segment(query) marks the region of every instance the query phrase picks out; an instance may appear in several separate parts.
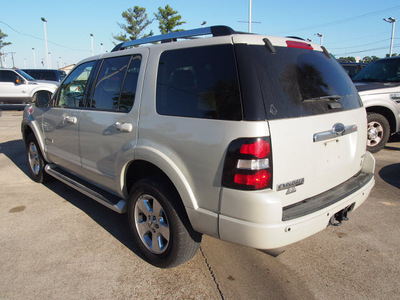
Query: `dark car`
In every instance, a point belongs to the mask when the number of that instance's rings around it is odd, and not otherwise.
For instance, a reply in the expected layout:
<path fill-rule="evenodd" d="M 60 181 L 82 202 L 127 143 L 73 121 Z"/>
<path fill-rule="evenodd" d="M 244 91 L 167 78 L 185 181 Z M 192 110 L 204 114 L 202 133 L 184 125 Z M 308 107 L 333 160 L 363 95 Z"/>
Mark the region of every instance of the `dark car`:
<path fill-rule="evenodd" d="M 66 76 L 66 75 L 65 71 L 60 70 L 56 69 L 23 69 L 24 73 L 25 72 L 34 78 L 38 80 L 43 80 L 56 81 L 61 82 Z"/>
<path fill-rule="evenodd" d="M 360 71 L 369 64 L 365 63 L 361 63 L 349 62 L 340 62 L 343 67 L 352 79 L 359 71 Z"/>

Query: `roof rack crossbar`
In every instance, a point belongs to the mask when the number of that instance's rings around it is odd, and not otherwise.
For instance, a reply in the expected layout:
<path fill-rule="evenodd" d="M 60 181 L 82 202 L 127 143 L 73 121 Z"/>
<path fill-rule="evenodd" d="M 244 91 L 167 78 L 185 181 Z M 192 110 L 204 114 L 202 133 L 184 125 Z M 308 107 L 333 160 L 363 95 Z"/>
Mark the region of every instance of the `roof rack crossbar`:
<path fill-rule="evenodd" d="M 233 29 L 227 26 L 210 26 L 212 27 L 207 27 L 176 32 L 172 32 L 164 35 L 152 36 L 140 39 L 125 42 L 117 45 L 112 51 L 112 52 L 125 49 L 133 46 L 137 46 L 143 44 L 153 43 L 158 42 L 168 42 L 173 41 L 179 38 L 185 38 L 189 39 L 198 36 L 208 35 L 219 36 L 230 35 L 236 33 Z"/>

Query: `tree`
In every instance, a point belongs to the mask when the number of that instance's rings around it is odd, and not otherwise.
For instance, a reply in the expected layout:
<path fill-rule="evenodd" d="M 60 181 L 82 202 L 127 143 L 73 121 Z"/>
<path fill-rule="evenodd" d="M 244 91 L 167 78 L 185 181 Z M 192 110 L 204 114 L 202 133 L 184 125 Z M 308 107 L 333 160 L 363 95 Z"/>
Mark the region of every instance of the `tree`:
<path fill-rule="evenodd" d="M 3 42 L 3 39 L 7 37 L 8 35 L 2 32 L 1 28 L 0 30 L 0 63 L 1 67 L 3 66 L 2 61 L 2 49 L 4 46 L 11 45 L 11 43 L 9 42 Z"/>
<path fill-rule="evenodd" d="M 356 61 L 355 57 L 340 57 L 339 60 L 341 62 L 356 62 Z"/>
<path fill-rule="evenodd" d="M 392 53 L 391 57 L 397 56 L 397 53 Z M 387 59 L 389 56 L 390 58 L 390 54 L 386 54 Z"/>
<path fill-rule="evenodd" d="M 180 21 L 182 17 L 178 14 L 178 11 L 174 11 L 169 5 L 166 5 L 164 9 L 160 7 L 158 9 L 158 13 L 154 13 L 154 14 L 156 18 L 159 22 L 159 27 L 161 34 L 164 34 L 172 32 L 181 31 L 184 29 L 178 29 L 174 30 L 174 28 L 181 25 L 187 23 L 184 21 Z"/>
<path fill-rule="evenodd" d="M 361 61 L 361 62 L 366 63 L 370 63 L 380 58 L 376 56 L 368 56 L 364 57 Z"/>
<path fill-rule="evenodd" d="M 133 8 L 128 8 L 128 10 L 123 12 L 122 16 L 128 24 L 123 24 L 117 23 L 125 32 L 118 35 L 113 35 L 113 38 L 119 41 L 123 42 L 131 40 L 134 40 L 154 35 L 152 31 L 147 34 L 142 33 L 145 31 L 146 27 L 150 25 L 152 21 L 148 19 L 147 13 L 145 8 L 137 6 Z"/>

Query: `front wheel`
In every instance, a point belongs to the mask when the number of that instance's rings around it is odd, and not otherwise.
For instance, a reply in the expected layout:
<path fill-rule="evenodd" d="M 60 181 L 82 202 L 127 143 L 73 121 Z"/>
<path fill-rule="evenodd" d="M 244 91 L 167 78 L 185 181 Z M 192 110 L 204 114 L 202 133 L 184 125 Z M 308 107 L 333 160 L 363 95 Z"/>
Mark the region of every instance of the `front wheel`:
<path fill-rule="evenodd" d="M 43 157 L 35 137 L 32 133 L 27 137 L 26 144 L 26 153 L 28 164 L 30 174 L 33 180 L 39 183 L 47 182 L 49 175 L 45 172 L 44 168 L 46 164 L 46 162 Z"/>
<path fill-rule="evenodd" d="M 177 266 L 191 259 L 199 249 L 201 241 L 201 234 L 194 231 L 190 225 L 178 194 L 168 185 L 159 180 L 147 179 L 142 179 L 133 186 L 130 195 L 128 205 L 128 219 L 133 239 L 146 260 L 153 265 L 162 268 L 169 268 Z"/>
<path fill-rule="evenodd" d="M 367 136 L 367 150 L 371 152 L 371 153 L 375 153 L 379 151 L 384 148 L 389 138 L 390 134 L 390 126 L 388 121 L 383 115 L 376 113 L 368 113 L 367 117 L 368 121 Z"/>

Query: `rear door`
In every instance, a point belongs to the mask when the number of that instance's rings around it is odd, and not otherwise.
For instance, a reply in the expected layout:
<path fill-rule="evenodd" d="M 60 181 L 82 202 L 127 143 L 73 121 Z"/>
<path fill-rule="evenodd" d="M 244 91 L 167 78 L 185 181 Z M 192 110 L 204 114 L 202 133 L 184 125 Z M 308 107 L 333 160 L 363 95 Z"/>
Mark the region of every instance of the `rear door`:
<path fill-rule="evenodd" d="M 258 81 L 241 87 L 246 95 L 246 89 L 257 89 L 264 104 L 265 112 L 269 125 L 272 148 L 273 188 L 281 194 L 284 206 L 315 196 L 342 183 L 358 173 L 365 153 L 366 139 L 366 114 L 355 88 L 347 74 L 338 63 L 318 46 L 295 40 L 280 41 L 272 50 L 264 45 L 236 45 L 240 71 L 244 69 L 255 74 L 240 74 L 244 76 L 258 78 Z M 242 66 L 251 63 L 251 68 Z"/>
<path fill-rule="evenodd" d="M 80 127 L 80 142 L 82 161 L 85 177 L 113 191 L 120 189 L 119 179 L 124 163 L 133 159 L 133 153 L 136 143 L 139 106 L 136 99 L 140 99 L 141 91 L 140 87 L 144 73 L 141 67 L 142 61 L 147 59 L 147 49 L 138 49 L 137 54 L 107 58 L 102 62 L 87 109 L 82 112 Z"/>

